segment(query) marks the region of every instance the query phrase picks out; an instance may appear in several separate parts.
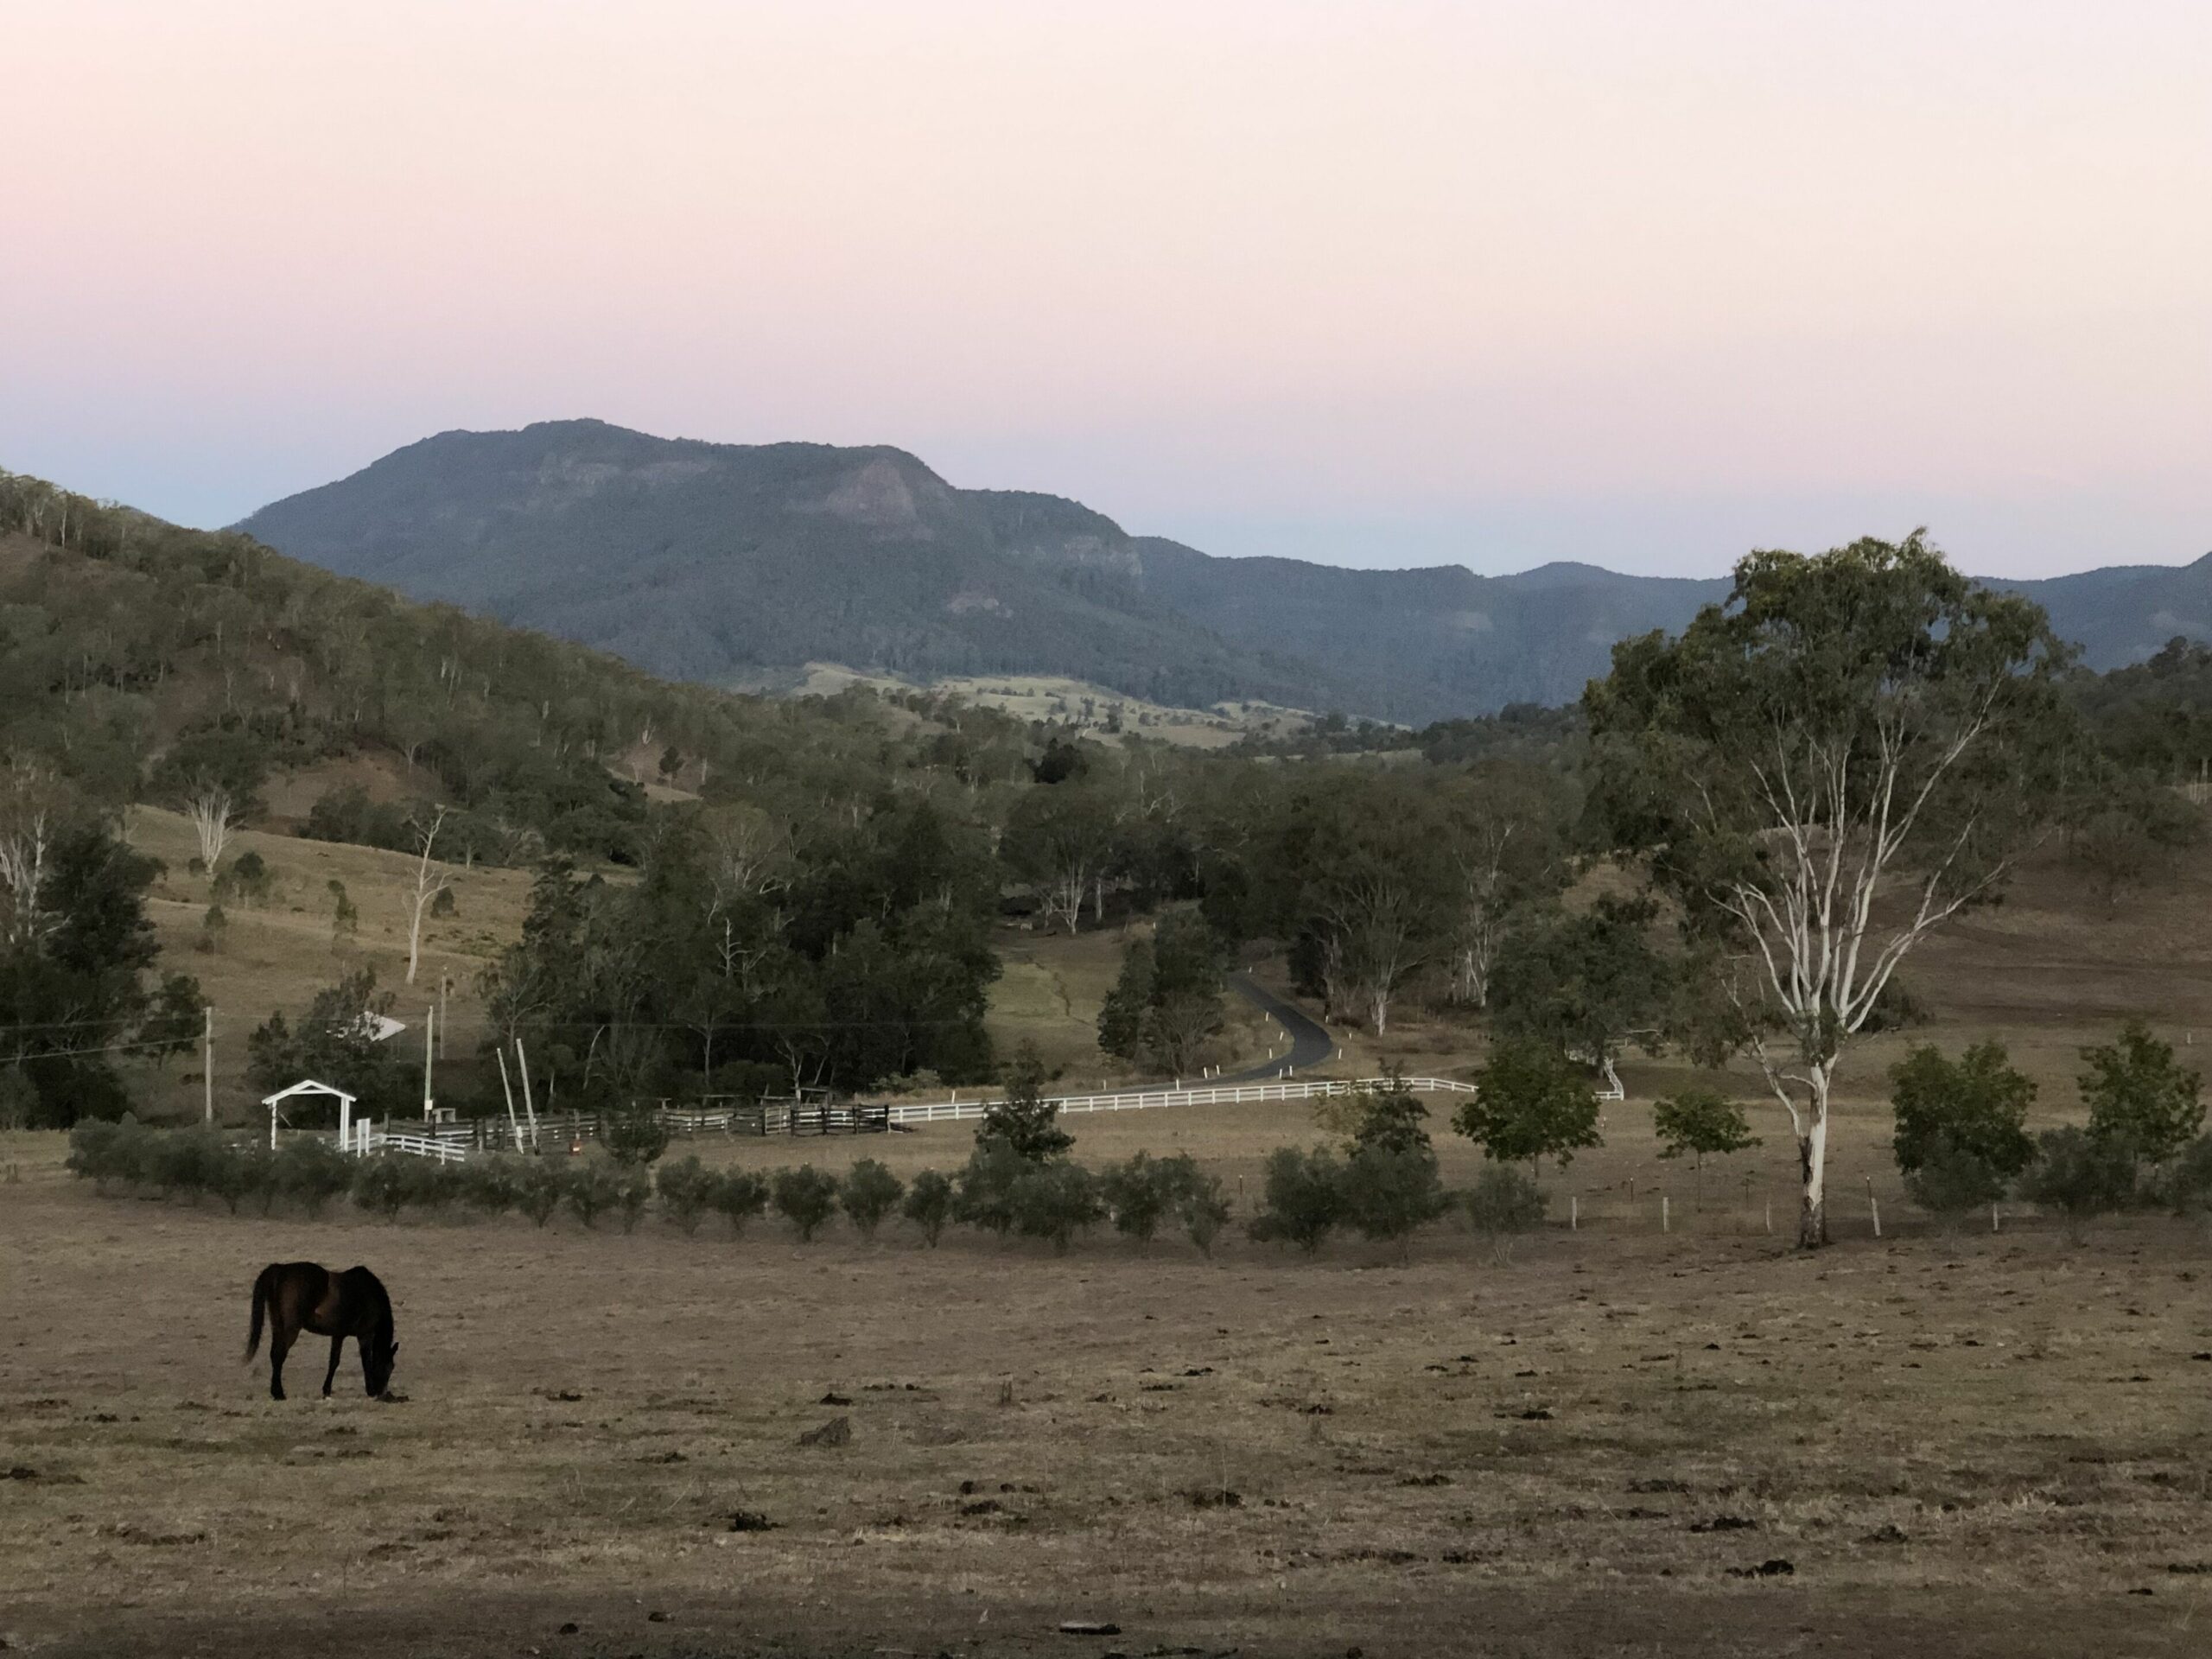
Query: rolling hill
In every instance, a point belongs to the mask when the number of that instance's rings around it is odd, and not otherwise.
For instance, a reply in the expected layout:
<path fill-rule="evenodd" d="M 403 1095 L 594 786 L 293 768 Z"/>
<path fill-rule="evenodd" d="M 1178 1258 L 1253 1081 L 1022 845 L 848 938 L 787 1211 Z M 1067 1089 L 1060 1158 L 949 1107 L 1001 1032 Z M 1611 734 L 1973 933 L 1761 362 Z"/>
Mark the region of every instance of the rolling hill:
<path fill-rule="evenodd" d="M 1653 628 L 1675 629 L 1727 590 L 1726 582 L 1629 576 L 1574 563 L 1488 578 L 1462 567 L 1358 571 L 1281 558 L 1220 559 L 1166 539 L 1135 536 L 1084 505 L 1046 494 L 957 488 L 904 450 L 798 443 L 742 446 L 662 439 L 593 421 L 563 421 L 506 432 L 447 432 L 397 450 L 354 475 L 263 507 L 240 528 L 280 550 L 330 569 L 592 645 L 660 675 L 724 684 L 823 661 L 920 680 L 1000 674 L 1064 676 L 1178 707 L 1244 698 L 1419 724 L 1520 702 L 1563 703 L 1605 668 L 1613 642 Z M 2173 636 L 2212 640 L 2212 556 L 2189 567 L 2114 567 L 2042 582 L 1997 582 L 2037 599 L 2097 670 L 2142 661 Z"/>

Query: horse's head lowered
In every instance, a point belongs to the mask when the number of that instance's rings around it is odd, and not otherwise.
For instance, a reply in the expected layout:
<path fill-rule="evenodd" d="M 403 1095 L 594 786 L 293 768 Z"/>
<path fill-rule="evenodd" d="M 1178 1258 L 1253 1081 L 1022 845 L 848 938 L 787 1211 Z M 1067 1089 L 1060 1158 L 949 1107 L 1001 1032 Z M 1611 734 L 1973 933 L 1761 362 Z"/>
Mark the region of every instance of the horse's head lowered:
<path fill-rule="evenodd" d="M 399 1346 L 394 1334 L 391 1322 L 388 1316 L 362 1344 L 364 1376 L 366 1392 L 371 1398 L 381 1397 L 388 1390 Z"/>

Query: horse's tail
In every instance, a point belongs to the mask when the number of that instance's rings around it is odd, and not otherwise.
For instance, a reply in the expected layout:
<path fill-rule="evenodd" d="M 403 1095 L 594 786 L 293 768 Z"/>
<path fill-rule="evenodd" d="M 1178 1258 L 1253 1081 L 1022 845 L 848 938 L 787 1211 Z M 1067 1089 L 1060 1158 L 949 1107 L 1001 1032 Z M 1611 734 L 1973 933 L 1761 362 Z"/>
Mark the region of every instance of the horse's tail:
<path fill-rule="evenodd" d="M 264 1268 L 257 1280 L 251 1294 L 251 1307 L 249 1338 L 243 1363 L 251 1363 L 258 1351 L 263 1335 L 265 1304 L 273 1295 L 272 1278 L 276 1269 L 273 1266 Z"/>

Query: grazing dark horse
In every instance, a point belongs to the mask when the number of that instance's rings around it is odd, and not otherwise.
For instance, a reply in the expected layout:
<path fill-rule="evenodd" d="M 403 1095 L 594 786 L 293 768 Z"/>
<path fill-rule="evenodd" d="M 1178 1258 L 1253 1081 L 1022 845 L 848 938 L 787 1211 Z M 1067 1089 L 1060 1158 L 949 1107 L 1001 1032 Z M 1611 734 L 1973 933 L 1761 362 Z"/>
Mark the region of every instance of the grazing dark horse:
<path fill-rule="evenodd" d="M 391 1300 L 384 1286 L 370 1270 L 359 1265 L 336 1274 L 317 1264 L 303 1262 L 268 1265 L 258 1276 L 253 1287 L 250 1334 L 245 1358 L 250 1363 L 260 1347 L 265 1313 L 270 1325 L 270 1397 L 283 1401 L 283 1369 L 292 1343 L 302 1332 L 331 1337 L 330 1358 L 321 1393 L 329 1397 L 346 1338 L 356 1338 L 367 1394 L 373 1399 L 386 1394 L 397 1350 Z"/>

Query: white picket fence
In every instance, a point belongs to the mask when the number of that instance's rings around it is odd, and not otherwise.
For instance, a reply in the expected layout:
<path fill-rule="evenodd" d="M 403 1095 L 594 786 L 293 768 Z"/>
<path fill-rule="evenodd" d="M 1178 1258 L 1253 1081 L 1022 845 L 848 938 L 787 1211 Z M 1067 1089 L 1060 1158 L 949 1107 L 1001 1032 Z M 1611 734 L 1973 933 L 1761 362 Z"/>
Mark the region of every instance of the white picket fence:
<path fill-rule="evenodd" d="M 1389 1077 L 1344 1080 L 1277 1080 L 1256 1083 L 1213 1084 L 1052 1097 L 1049 1103 L 1063 1112 L 1073 1113 L 1313 1100 L 1393 1086 Z M 465 1161 L 471 1154 L 477 1131 L 470 1126 L 395 1128 L 358 1119 L 346 1150 L 360 1155 L 397 1152 L 448 1163 Z M 969 1099 L 888 1105 L 885 1109 L 892 1124 L 909 1124 L 980 1119 L 998 1097 L 986 1095 Z M 728 1128 L 730 1114 L 682 1108 L 662 1108 L 660 1115 L 674 1129 L 690 1132 Z M 1435 1077 L 1403 1078 L 1402 1086 L 1416 1094 L 1474 1094 L 1474 1084 Z M 582 1134 L 575 1116 L 544 1126 L 550 1141 L 562 1145 Z"/>
<path fill-rule="evenodd" d="M 391 1151 L 434 1159 L 442 1163 L 465 1161 L 471 1149 L 465 1141 L 448 1136 L 381 1129 L 365 1120 L 356 1128 L 353 1149 L 363 1155 Z"/>
<path fill-rule="evenodd" d="M 1351 1080 L 1276 1081 L 1051 1097 L 1047 1103 L 1067 1113 L 1310 1100 L 1386 1088 L 1394 1081 L 1385 1077 Z M 913 1123 L 980 1118 L 996 1100 L 988 1096 L 964 1102 L 957 1097 L 943 1102 L 890 1105 L 889 1111 L 893 1123 Z M 1475 1085 L 1447 1079 L 1415 1077 L 1403 1079 L 1403 1087 L 1414 1093 L 1476 1093 Z"/>

